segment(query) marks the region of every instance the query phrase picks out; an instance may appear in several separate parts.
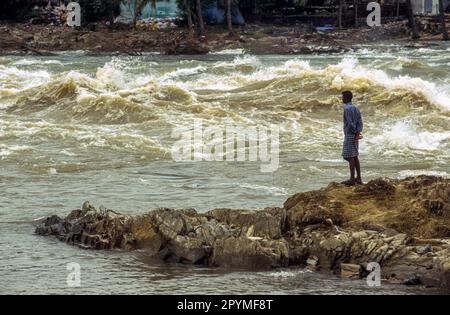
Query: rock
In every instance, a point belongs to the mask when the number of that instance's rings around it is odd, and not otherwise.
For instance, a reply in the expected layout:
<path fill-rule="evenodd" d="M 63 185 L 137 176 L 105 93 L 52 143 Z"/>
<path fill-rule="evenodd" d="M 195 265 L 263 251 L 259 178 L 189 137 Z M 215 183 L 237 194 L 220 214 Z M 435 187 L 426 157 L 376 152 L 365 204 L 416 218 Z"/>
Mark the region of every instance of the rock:
<path fill-rule="evenodd" d="M 93 210 L 95 210 L 95 208 L 93 208 L 93 205 L 92 207 L 89 201 L 87 201 L 83 203 L 82 207 L 82 211 L 85 212 Z"/>
<path fill-rule="evenodd" d="M 425 255 L 425 254 L 433 252 L 433 247 L 429 244 L 425 246 L 422 246 L 416 247 L 416 252 L 420 255 Z"/>
<path fill-rule="evenodd" d="M 340 266 L 341 272 L 341 276 L 342 278 L 353 279 L 359 279 L 361 276 L 361 267 L 360 265 L 352 264 L 346 264 L 342 263 Z"/>
<path fill-rule="evenodd" d="M 185 222 L 182 214 L 171 209 L 163 209 L 158 209 L 151 214 L 155 225 L 158 229 L 160 233 L 166 240 L 170 240 L 175 239 L 177 235 L 184 234 Z"/>
<path fill-rule="evenodd" d="M 441 276 L 439 280 L 440 286 L 446 288 L 450 288 L 450 255 L 447 255 L 445 261 L 441 263 L 439 267 L 439 271 Z"/>
<path fill-rule="evenodd" d="M 385 198 L 395 193 L 396 189 L 395 185 L 388 180 L 386 179 L 377 179 L 369 182 L 365 185 L 364 185 L 357 187 L 356 192 L 357 192 L 362 195 L 366 195 L 373 196 L 379 199 Z"/>
<path fill-rule="evenodd" d="M 414 275 L 410 278 L 406 279 L 403 283 L 404 285 L 409 286 L 415 286 L 423 284 L 419 276 L 415 275 Z"/>
<path fill-rule="evenodd" d="M 124 240 L 125 244 L 122 246 L 128 249 L 134 248 L 137 249 L 145 249 L 150 255 L 154 255 L 158 254 L 161 249 L 163 244 L 163 240 L 161 236 L 158 232 L 156 227 L 153 221 L 151 216 L 145 216 L 133 221 L 130 233 L 131 235 Z"/>
<path fill-rule="evenodd" d="M 199 226 L 195 231 L 198 237 L 202 239 L 204 243 L 210 246 L 213 246 L 216 240 L 219 239 L 223 238 L 227 238 L 231 236 L 231 233 L 229 229 L 224 225 L 214 222 L 206 222 Z"/>
<path fill-rule="evenodd" d="M 313 224 L 323 224 L 331 220 L 336 225 L 341 225 L 343 221 L 341 204 L 335 204 L 330 207 L 323 206 L 323 201 L 326 200 L 325 192 L 321 190 L 317 191 L 298 194 L 288 199 L 284 205 L 287 215 L 287 229 L 297 228 Z"/>
<path fill-rule="evenodd" d="M 315 267 L 317 266 L 319 262 L 319 258 L 315 256 L 311 256 L 307 259 L 306 264 L 309 266 Z"/>
<path fill-rule="evenodd" d="M 154 210 L 143 216 L 126 216 L 103 207 L 98 210 L 87 202 L 64 218 L 52 216 L 36 223 L 36 234 L 54 236 L 62 241 L 85 248 L 102 250 L 109 249 L 141 250 L 149 256 L 169 262 L 256 270 L 290 266 L 305 266 L 314 270 L 326 270 L 341 274 L 345 278 L 357 278 L 362 272 L 361 267 L 373 262 L 379 263 L 382 269 L 382 277 L 392 283 L 441 287 L 450 291 L 450 242 L 446 237 L 450 225 L 449 204 L 450 180 L 437 177 L 419 176 L 402 180 L 379 179 L 357 187 L 345 187 L 339 184 L 331 184 L 321 190 L 296 194 L 286 201 L 283 208 L 268 208 L 257 211 L 229 209 L 217 209 L 201 214 L 192 209 L 177 210 L 164 208 Z"/>
<path fill-rule="evenodd" d="M 225 209 L 218 209 L 212 210 L 206 213 L 206 217 L 215 219 L 218 221 L 230 226 L 239 227 L 242 231 L 242 236 L 252 237 L 250 236 L 263 237 L 269 239 L 277 239 L 281 237 L 285 218 L 285 210 L 280 208 L 270 208 L 260 211 L 237 210 Z"/>
<path fill-rule="evenodd" d="M 174 239 L 169 242 L 168 247 L 170 253 L 175 256 L 177 261 L 190 264 L 197 264 L 207 257 L 209 249 L 208 247 L 204 246 L 202 240 L 190 237 L 177 235 Z"/>
<path fill-rule="evenodd" d="M 41 224 L 37 226 L 36 230 L 36 234 L 42 235 L 46 235 L 63 236 L 68 233 L 69 233 L 70 229 L 69 223 L 55 215 L 44 220 Z"/>
<path fill-rule="evenodd" d="M 283 267 L 287 266 L 289 256 L 287 243 L 284 241 L 264 241 L 266 240 L 256 241 L 243 237 L 236 238 L 232 237 L 231 238 L 223 239 L 217 241 L 213 250 L 212 263 L 213 265 L 222 267 L 243 268 L 254 270 L 267 269 L 278 267 Z"/>
<path fill-rule="evenodd" d="M 409 242 L 409 238 L 406 234 L 400 233 L 402 234 L 398 234 L 392 237 L 392 239 L 389 239 L 394 246 L 398 246 L 405 245 Z"/>
<path fill-rule="evenodd" d="M 306 192 L 294 195 L 285 202 L 284 207 L 287 213 L 286 229 L 300 228 L 314 224 L 325 224 L 330 218 L 335 226 L 356 230 L 375 229 L 382 233 L 393 235 L 395 231 L 415 237 L 426 238 L 441 238 L 448 237 L 450 224 L 450 215 L 439 215 L 439 213 L 450 213 L 450 187 L 448 179 L 426 176 L 420 176 L 403 180 L 381 179 L 373 180 L 366 184 L 352 188 L 335 185 L 330 185 L 326 188 L 311 192 Z M 427 204 L 426 200 L 431 200 Z"/>

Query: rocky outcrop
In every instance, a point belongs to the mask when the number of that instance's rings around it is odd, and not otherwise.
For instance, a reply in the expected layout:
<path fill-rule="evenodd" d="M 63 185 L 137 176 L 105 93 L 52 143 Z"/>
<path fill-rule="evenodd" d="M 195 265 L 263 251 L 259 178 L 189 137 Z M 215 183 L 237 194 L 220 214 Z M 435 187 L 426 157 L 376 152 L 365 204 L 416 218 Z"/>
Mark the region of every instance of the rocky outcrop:
<path fill-rule="evenodd" d="M 377 263 L 381 266 L 383 278 L 391 282 L 413 285 L 419 284 L 450 289 L 450 179 L 422 176 L 402 180 L 378 179 L 361 186 L 347 187 L 334 183 L 320 190 L 296 194 L 286 201 L 283 208 L 267 208 L 259 211 L 224 209 L 216 209 L 203 213 L 198 213 L 193 209 L 156 209 L 143 216 L 126 216 L 105 208 L 96 209 L 87 201 L 81 209 L 72 211 L 66 218 L 52 216 L 42 221 L 35 229 L 38 235 L 53 235 L 67 243 L 93 249 L 111 249 L 140 250 L 148 255 L 165 261 L 183 263 L 257 270 L 289 266 L 307 266 L 312 269 L 330 271 L 348 278 L 365 277 L 368 263 Z"/>

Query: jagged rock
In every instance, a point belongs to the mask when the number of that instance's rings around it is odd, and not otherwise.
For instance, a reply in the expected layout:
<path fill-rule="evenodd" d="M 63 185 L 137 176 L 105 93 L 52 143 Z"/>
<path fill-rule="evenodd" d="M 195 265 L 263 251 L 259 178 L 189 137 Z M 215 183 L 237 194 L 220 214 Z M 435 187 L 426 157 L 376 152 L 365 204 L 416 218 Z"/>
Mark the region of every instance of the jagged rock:
<path fill-rule="evenodd" d="M 195 232 L 197 236 L 203 240 L 205 244 L 209 246 L 213 246 L 216 240 L 219 239 L 223 238 L 227 238 L 231 236 L 231 232 L 225 225 L 212 221 L 214 222 L 206 222 L 201 225 L 197 228 Z"/>
<path fill-rule="evenodd" d="M 315 256 L 312 256 L 307 259 L 306 264 L 309 266 L 315 267 L 317 266 L 319 262 L 319 258 Z"/>
<path fill-rule="evenodd" d="M 67 243 L 93 249 L 112 249 L 141 250 L 151 256 L 170 262 L 236 268 L 265 269 L 289 266 L 306 266 L 315 270 L 327 270 L 340 274 L 344 277 L 356 277 L 360 269 L 372 262 L 379 263 L 382 268 L 382 277 L 390 282 L 412 285 L 420 284 L 450 289 L 450 241 L 447 237 L 450 226 L 449 202 L 450 180 L 438 177 L 421 176 L 402 180 L 378 179 L 357 187 L 347 187 L 334 183 L 321 190 L 296 194 L 286 201 L 283 208 L 268 208 L 258 211 L 223 209 L 217 209 L 201 214 L 192 209 L 156 209 L 143 216 L 126 216 L 103 207 L 97 209 L 87 202 L 79 209 L 73 211 L 64 219 L 57 216 L 52 216 L 40 222 L 36 228 L 36 235 L 52 235 Z"/>
<path fill-rule="evenodd" d="M 132 221 L 130 235 L 128 235 L 126 239 L 124 239 L 123 247 L 129 249 L 135 248 L 136 249 L 144 249 L 151 255 L 156 255 L 160 251 L 163 244 L 163 240 L 161 236 L 158 232 L 156 227 L 151 217 L 147 215 L 136 220 Z"/>
<path fill-rule="evenodd" d="M 243 236 L 252 237 L 250 236 L 262 237 L 270 239 L 277 239 L 281 237 L 285 219 L 285 210 L 280 208 L 269 208 L 259 211 L 238 210 L 226 209 L 218 209 L 212 210 L 206 213 L 207 217 L 215 219 L 228 225 L 240 228 Z"/>
<path fill-rule="evenodd" d="M 342 278 L 353 279 L 359 279 L 361 276 L 361 265 L 351 264 L 341 264 L 340 268 L 341 270 L 341 276 Z"/>
<path fill-rule="evenodd" d="M 151 214 L 155 225 L 158 229 L 160 233 L 166 240 L 170 240 L 175 239 L 176 235 L 185 234 L 185 221 L 182 214 L 172 209 L 159 209 Z"/>
<path fill-rule="evenodd" d="M 378 179 L 371 181 L 365 185 L 354 187 L 347 187 L 337 184 L 331 184 L 326 188 L 315 191 L 296 194 L 287 200 L 284 205 L 287 212 L 287 230 L 298 229 L 314 224 L 322 224 L 331 219 L 335 225 L 345 228 L 357 230 L 371 229 L 376 226 L 378 231 L 383 233 L 396 231 L 420 238 L 441 238 L 450 237 L 450 180 L 439 177 L 425 176 L 419 176 L 402 180 Z"/>
<path fill-rule="evenodd" d="M 442 287 L 446 288 L 450 288 L 450 252 L 448 252 L 446 256 L 446 259 L 440 264 L 439 268 L 439 272 L 441 276 L 439 285 Z"/>
<path fill-rule="evenodd" d="M 416 252 L 420 255 L 425 255 L 425 254 L 433 252 L 433 247 L 429 244 L 425 246 L 420 246 L 416 248 Z"/>
<path fill-rule="evenodd" d="M 177 261 L 192 264 L 196 264 L 200 262 L 208 256 L 210 249 L 209 247 L 203 245 L 203 241 L 200 239 L 178 235 L 174 239 L 169 242 L 168 247 L 169 250 L 172 255 L 175 256 Z"/>
<path fill-rule="evenodd" d="M 66 221 L 55 215 L 44 220 L 36 229 L 36 233 L 40 235 L 46 235 L 63 236 L 68 233 L 69 233 L 70 229 L 70 224 Z"/>
<path fill-rule="evenodd" d="M 221 239 L 216 242 L 213 252 L 212 261 L 213 265 L 239 268 L 260 269 L 267 269 L 277 267 L 288 266 L 288 247 L 286 242 L 277 240 L 272 241 L 262 240 L 255 241 L 244 237 L 240 237 L 238 238 L 231 238 Z"/>

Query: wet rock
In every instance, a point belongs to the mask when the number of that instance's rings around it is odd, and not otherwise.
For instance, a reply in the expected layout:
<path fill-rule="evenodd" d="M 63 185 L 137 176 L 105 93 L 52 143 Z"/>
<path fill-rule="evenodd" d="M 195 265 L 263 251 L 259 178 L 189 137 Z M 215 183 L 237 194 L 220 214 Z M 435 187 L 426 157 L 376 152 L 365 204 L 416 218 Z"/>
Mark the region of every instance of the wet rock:
<path fill-rule="evenodd" d="M 181 234 L 185 234 L 185 221 L 183 217 L 182 213 L 176 211 L 172 209 L 158 209 L 151 214 L 155 225 L 158 229 L 160 233 L 166 240 L 170 240 L 174 239 Z"/>
<path fill-rule="evenodd" d="M 59 236 L 63 236 L 69 232 L 71 227 L 69 223 L 59 217 L 55 215 L 44 220 L 41 224 L 37 226 L 36 230 L 36 234 L 47 236 L 50 235 Z"/>
<path fill-rule="evenodd" d="M 232 234 L 229 228 L 222 224 L 212 221 L 214 222 L 206 222 L 201 225 L 197 228 L 195 232 L 198 237 L 203 240 L 204 243 L 212 247 L 217 239 L 227 238 L 231 236 Z"/>
<path fill-rule="evenodd" d="M 140 250 L 150 256 L 169 262 L 256 270 L 290 266 L 306 266 L 314 270 L 327 270 L 355 279 L 363 267 L 372 262 L 381 264 L 383 279 L 393 283 L 439 287 L 450 290 L 450 241 L 446 238 L 450 224 L 448 194 L 450 190 L 450 180 L 437 177 L 420 176 L 401 180 L 379 179 L 357 187 L 346 187 L 336 183 L 317 191 L 300 193 L 289 198 L 282 208 L 267 208 L 259 211 L 224 209 L 217 209 L 201 214 L 192 209 L 156 209 L 143 216 L 126 216 L 104 207 L 97 209 L 88 202 L 65 217 L 52 216 L 37 223 L 36 234 L 55 236 L 62 241 L 85 248 Z"/>
<path fill-rule="evenodd" d="M 286 242 L 277 240 L 272 241 L 260 240 L 253 240 L 243 237 L 235 238 L 235 237 L 218 240 L 215 244 L 211 263 L 215 266 L 237 268 L 244 268 L 254 270 L 275 268 L 287 266 L 289 254 L 288 253 L 288 247 Z"/>
<path fill-rule="evenodd" d="M 155 255 L 159 253 L 162 247 L 163 243 L 163 239 L 160 234 L 159 234 L 152 217 L 148 215 L 132 221 L 130 233 L 124 241 L 122 247 L 129 249 L 145 249 L 147 253 L 151 255 Z"/>
<path fill-rule="evenodd" d="M 191 264 L 197 264 L 206 258 L 210 250 L 210 248 L 204 245 L 203 241 L 200 239 L 184 236 L 177 235 L 174 239 L 169 242 L 168 247 L 169 251 L 172 255 L 176 257 L 178 262 L 186 263 Z"/>
<path fill-rule="evenodd" d="M 340 266 L 341 272 L 341 276 L 342 278 L 353 279 L 359 279 L 361 276 L 361 267 L 360 265 L 352 264 L 346 264 L 342 263 Z"/>
<path fill-rule="evenodd" d="M 409 286 L 415 286 L 423 284 L 419 276 L 415 275 L 414 275 L 410 278 L 406 279 L 403 283 L 404 285 Z"/>
<path fill-rule="evenodd" d="M 443 261 L 439 267 L 439 271 L 441 276 L 439 280 L 440 280 L 439 283 L 440 286 L 446 288 L 450 288 L 450 252 L 449 252 L 444 262 Z"/>
<path fill-rule="evenodd" d="M 319 258 L 315 256 L 311 256 L 306 260 L 306 264 L 309 266 L 315 267 L 317 266 L 319 262 Z"/>
<path fill-rule="evenodd" d="M 425 254 L 433 252 L 433 247 L 429 244 L 425 246 L 420 246 L 416 248 L 416 252 L 420 255 L 425 255 Z"/>
<path fill-rule="evenodd" d="M 323 224 L 330 220 L 337 225 L 341 225 L 343 221 L 341 204 L 335 204 L 330 207 L 326 207 L 322 204 L 325 198 L 324 191 L 319 191 L 303 193 L 298 194 L 288 199 L 283 206 L 286 211 L 287 219 L 287 229 L 300 228 L 308 225 L 317 224 Z"/>
<path fill-rule="evenodd" d="M 217 209 L 207 212 L 206 216 L 233 227 L 237 227 L 241 229 L 241 236 L 251 237 L 252 236 L 261 237 L 269 239 L 277 239 L 281 237 L 285 218 L 285 210 L 280 208 L 269 208 L 259 211 L 238 210 L 226 209 Z"/>

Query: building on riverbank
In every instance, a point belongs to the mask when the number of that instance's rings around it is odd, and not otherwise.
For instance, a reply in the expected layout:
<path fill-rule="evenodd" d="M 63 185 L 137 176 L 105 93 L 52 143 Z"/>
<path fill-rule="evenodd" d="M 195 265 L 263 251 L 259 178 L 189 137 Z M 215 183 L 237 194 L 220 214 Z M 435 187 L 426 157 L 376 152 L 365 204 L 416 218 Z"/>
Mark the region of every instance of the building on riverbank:
<path fill-rule="evenodd" d="M 182 12 L 179 9 L 176 0 L 161 0 L 154 3 L 148 3 L 143 9 L 140 14 L 140 19 L 157 18 L 171 18 L 178 17 L 182 16 Z M 135 9 L 135 3 L 132 1 L 122 1 L 120 5 L 120 10 L 121 16 L 128 18 L 133 18 Z"/>
<path fill-rule="evenodd" d="M 413 12 L 418 15 L 438 15 L 440 12 L 439 4 L 439 0 L 412 0 Z M 447 11 L 450 5 L 450 0 L 444 0 L 444 7 Z"/>

